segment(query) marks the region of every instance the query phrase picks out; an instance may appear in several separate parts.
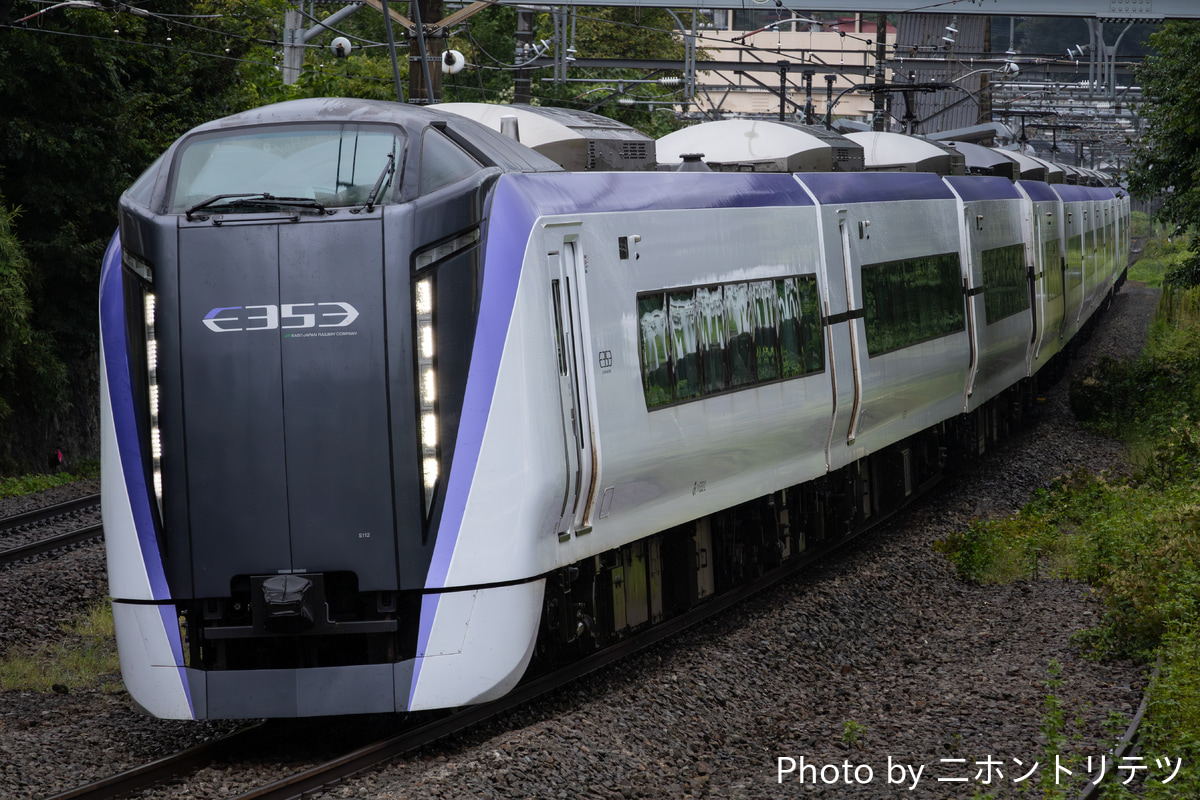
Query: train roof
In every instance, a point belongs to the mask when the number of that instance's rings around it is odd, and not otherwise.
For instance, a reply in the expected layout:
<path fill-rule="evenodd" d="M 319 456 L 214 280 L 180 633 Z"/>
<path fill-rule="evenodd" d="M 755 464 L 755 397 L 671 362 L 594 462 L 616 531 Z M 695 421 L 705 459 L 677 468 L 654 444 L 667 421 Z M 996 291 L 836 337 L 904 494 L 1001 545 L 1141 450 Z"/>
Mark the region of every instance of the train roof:
<path fill-rule="evenodd" d="M 998 148 L 994 151 L 1015 162 L 1019 171 L 1017 175 L 1018 179 L 1046 182 L 1047 171 L 1045 163 L 1019 152 Z"/>
<path fill-rule="evenodd" d="M 462 103 L 444 103 L 435 108 L 474 120 L 496 131 L 501 131 L 506 117 L 513 117 L 518 141 L 550 159 L 568 171 L 604 171 L 653 170 L 656 163 L 655 139 L 617 120 L 581 110 L 514 104 Z"/>
<path fill-rule="evenodd" d="M 701 154 L 705 163 L 714 171 L 755 172 L 850 172 L 863 170 L 863 147 L 841 135 L 820 127 L 768 120 L 730 119 L 698 124 L 666 135 L 658 140 L 658 156 L 660 165 L 680 165 L 684 155 Z"/>
<path fill-rule="evenodd" d="M 966 174 L 965 158 L 961 153 L 943 144 L 919 137 L 895 133 L 871 131 L 848 133 L 846 137 L 860 144 L 863 148 L 866 170 L 911 172 L 929 172 L 945 176 Z"/>
<path fill-rule="evenodd" d="M 964 157 L 968 174 L 996 175 L 1013 180 L 1016 175 L 1016 163 L 1011 159 L 1005 157 L 991 148 L 969 142 L 949 141 L 944 143 L 961 153 Z"/>

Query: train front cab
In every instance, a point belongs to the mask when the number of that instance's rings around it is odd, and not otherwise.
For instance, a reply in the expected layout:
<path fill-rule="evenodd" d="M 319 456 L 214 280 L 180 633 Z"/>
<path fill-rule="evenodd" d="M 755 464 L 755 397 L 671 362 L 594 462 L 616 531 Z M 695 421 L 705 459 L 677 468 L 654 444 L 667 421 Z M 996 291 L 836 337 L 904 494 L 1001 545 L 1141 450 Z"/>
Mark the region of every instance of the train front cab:
<path fill-rule="evenodd" d="M 120 245 L 110 248 L 102 280 L 104 512 L 114 613 L 125 681 L 134 699 L 157 717 L 275 717 L 398 711 L 419 706 L 421 662 L 433 659 L 454 691 L 423 701 L 438 706 L 469 701 L 495 683 L 472 644 L 491 652 L 514 591 L 425 591 L 430 574 L 453 555 L 440 535 L 475 341 L 489 192 L 504 170 L 557 169 L 553 164 L 468 121 L 401 106 L 331 100 L 286 103 L 209 124 L 181 139 L 123 196 Z M 496 658 L 499 673 L 524 669 Z"/>

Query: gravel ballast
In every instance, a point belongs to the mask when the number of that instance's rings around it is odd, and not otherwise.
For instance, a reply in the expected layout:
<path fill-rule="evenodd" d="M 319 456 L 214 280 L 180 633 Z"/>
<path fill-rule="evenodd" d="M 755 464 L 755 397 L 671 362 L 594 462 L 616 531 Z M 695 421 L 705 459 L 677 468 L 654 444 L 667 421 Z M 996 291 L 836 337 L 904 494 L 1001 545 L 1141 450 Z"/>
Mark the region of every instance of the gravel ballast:
<path fill-rule="evenodd" d="M 961 584 L 932 544 L 980 516 L 1004 515 L 1021 507 L 1033 490 L 1076 468 L 1123 470 L 1121 445 L 1079 430 L 1067 407 L 1065 379 L 1050 393 L 1036 423 L 897 518 L 803 574 L 683 634 L 517 711 L 331 790 L 327 797 L 774 798 L 803 796 L 928 797 L 1016 796 L 1054 772 L 1053 756 L 1099 759 L 1111 737 L 1104 724 L 1112 710 L 1129 718 L 1140 701 L 1145 669 L 1132 663 L 1086 661 L 1071 645 L 1071 635 L 1099 624 L 1104 609 L 1086 585 L 1049 580 L 986 588 Z M 167 754 L 230 726 L 159 721 L 138 714 L 127 697 L 72 690 L 69 694 L 0 693 L 0 797 L 41 797 Z M 0 631 L 20 631 L 21 640 L 52 640 L 66 618 L 106 592 L 102 548 L 98 545 L 0 572 Z M 1158 293 L 1130 283 L 1118 294 L 1102 325 L 1072 364 L 1072 371 L 1102 355 L 1130 355 L 1140 350 Z M 151 797 L 227 797 L 252 785 L 210 769 L 184 784 Z M 1061 665 L 1061 685 L 1052 691 L 1065 708 L 1067 744 L 1051 753 L 1042 734 L 1051 661 Z M 362 723 L 352 718 L 327 722 L 333 756 L 340 731 Z M 780 758 L 815 768 L 778 777 Z M 987 759 L 996 762 L 989 785 L 976 776 Z M 0 649 L 10 649 L 14 641 L 5 634 Z"/>

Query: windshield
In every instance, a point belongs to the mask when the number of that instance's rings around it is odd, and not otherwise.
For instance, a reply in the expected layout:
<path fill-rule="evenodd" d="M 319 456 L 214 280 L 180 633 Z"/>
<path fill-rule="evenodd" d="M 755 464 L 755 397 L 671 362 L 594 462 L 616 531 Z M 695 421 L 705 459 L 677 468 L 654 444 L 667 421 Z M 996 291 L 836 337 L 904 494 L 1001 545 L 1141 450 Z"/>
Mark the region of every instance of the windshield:
<path fill-rule="evenodd" d="M 398 129 L 380 126 L 338 125 L 276 127 L 198 136 L 182 148 L 177 157 L 170 212 L 179 213 L 221 195 L 271 195 L 296 199 L 305 198 L 330 207 L 363 205 L 384 198 L 394 181 L 393 164 L 403 164 L 404 134 Z"/>

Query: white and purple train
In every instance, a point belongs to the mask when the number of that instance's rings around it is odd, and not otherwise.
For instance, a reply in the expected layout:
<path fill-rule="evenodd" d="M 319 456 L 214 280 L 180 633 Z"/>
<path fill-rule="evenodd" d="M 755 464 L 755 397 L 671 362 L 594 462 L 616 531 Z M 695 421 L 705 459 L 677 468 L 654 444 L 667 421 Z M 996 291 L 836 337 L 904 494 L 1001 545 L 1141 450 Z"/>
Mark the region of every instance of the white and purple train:
<path fill-rule="evenodd" d="M 119 232 L 105 257 L 101 285 L 103 510 L 112 602 L 124 680 L 134 700 L 154 715 L 173 718 L 281 717 L 432 709 L 478 703 L 507 693 L 520 679 L 684 612 L 763 573 L 790 568 L 904 503 L 940 473 L 949 452 L 981 450 L 1017 418 L 1073 337 L 1118 287 L 1129 247 L 1129 201 L 1119 189 L 980 176 L 898 172 L 574 172 L 485 126 L 450 111 L 331 98 L 273 105 L 200 126 L 178 140 L 121 198 Z"/>

